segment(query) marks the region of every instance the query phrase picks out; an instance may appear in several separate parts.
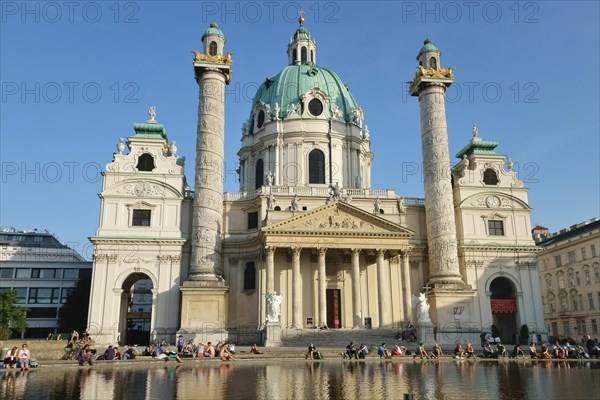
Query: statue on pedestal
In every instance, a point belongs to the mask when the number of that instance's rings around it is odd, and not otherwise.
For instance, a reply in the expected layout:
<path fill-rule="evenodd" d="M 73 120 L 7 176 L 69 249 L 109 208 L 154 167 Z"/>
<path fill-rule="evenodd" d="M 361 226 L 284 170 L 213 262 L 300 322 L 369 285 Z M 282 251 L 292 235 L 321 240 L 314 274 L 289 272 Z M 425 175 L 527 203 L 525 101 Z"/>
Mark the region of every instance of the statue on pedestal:
<path fill-rule="evenodd" d="M 280 314 L 280 308 L 282 301 L 282 296 L 277 294 L 276 292 L 268 292 L 265 294 L 266 300 L 266 314 L 267 312 L 266 318 L 267 322 L 279 322 Z"/>
<path fill-rule="evenodd" d="M 427 323 L 431 323 L 429 315 L 429 309 L 430 307 L 427 301 L 427 299 L 424 293 L 419 293 L 419 295 L 412 295 L 412 302 L 415 307 L 416 305 L 417 313 L 417 320 L 418 324 L 426 322 Z"/>

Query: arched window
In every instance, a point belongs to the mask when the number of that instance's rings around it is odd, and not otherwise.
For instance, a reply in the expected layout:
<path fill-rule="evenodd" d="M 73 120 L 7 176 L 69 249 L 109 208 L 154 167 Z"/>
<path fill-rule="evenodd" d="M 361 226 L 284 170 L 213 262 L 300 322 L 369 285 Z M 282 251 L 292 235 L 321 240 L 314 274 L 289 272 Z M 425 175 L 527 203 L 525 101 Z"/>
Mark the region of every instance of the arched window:
<path fill-rule="evenodd" d="M 264 185 L 264 165 L 262 159 L 260 159 L 256 162 L 255 173 L 255 183 L 256 181 L 255 189 L 257 189 Z"/>
<path fill-rule="evenodd" d="M 255 290 L 256 286 L 256 272 L 255 263 L 253 262 L 247 262 L 246 265 L 244 272 L 244 281 L 243 290 Z"/>
<path fill-rule="evenodd" d="M 140 171 L 146 171 L 150 172 L 151 171 L 155 168 L 154 159 L 152 155 L 148 153 L 143 153 L 138 159 L 137 170 Z"/>
<path fill-rule="evenodd" d="M 437 69 L 437 62 L 434 56 L 429 59 L 429 68 L 436 69 Z"/>
<path fill-rule="evenodd" d="M 315 51 L 311 50 L 311 62 L 314 63 L 314 52 Z"/>
<path fill-rule="evenodd" d="M 315 149 L 309 153 L 309 183 L 325 184 L 325 158 L 323 152 L 317 149 Z"/>
<path fill-rule="evenodd" d="M 307 48 L 303 46 L 301 49 L 301 62 L 302 64 L 306 64 L 307 62 Z"/>
<path fill-rule="evenodd" d="M 497 185 L 498 183 L 498 177 L 495 170 L 491 168 L 487 168 L 484 172 L 483 177 L 483 181 L 485 185 Z"/>
<path fill-rule="evenodd" d="M 217 54 L 217 43 L 213 41 L 209 43 L 209 54 L 214 56 L 215 55 Z"/>
<path fill-rule="evenodd" d="M 293 51 L 292 59 L 292 63 L 296 63 L 297 61 L 297 49 L 294 48 Z"/>

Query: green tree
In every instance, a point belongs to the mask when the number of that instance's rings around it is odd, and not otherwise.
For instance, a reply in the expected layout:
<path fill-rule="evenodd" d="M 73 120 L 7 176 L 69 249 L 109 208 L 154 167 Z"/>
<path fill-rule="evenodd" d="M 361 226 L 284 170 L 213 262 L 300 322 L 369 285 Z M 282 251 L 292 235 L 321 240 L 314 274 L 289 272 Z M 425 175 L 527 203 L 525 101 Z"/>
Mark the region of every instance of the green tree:
<path fill-rule="evenodd" d="M 59 312 L 59 331 L 65 333 L 69 332 L 74 329 L 81 331 L 84 331 L 87 324 L 89 302 L 91 286 L 91 274 L 85 272 L 80 278 L 73 289 L 71 290 Z"/>
<path fill-rule="evenodd" d="M 29 310 L 28 308 L 19 306 L 17 304 L 17 293 L 13 289 L 0 293 L 0 340 L 6 340 L 11 336 L 13 329 L 21 333 L 25 332 L 28 326 L 26 319 L 26 314 Z"/>

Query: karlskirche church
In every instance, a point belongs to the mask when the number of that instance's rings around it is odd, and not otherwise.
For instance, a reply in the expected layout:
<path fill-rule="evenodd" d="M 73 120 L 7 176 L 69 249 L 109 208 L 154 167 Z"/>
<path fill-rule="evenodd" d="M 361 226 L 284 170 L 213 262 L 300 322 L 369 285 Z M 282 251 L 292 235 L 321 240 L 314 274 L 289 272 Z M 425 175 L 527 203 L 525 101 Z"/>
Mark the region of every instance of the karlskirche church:
<path fill-rule="evenodd" d="M 496 152 L 498 142 L 482 139 L 474 126 L 471 139 L 455 155 L 458 162 L 451 168 L 445 112 L 445 90 L 453 83 L 453 68 L 443 68 L 438 48 L 427 39 L 417 55 L 416 72 L 410 84 L 410 94 L 419 102 L 425 198 L 407 198 L 394 190 L 371 187 L 371 138 L 363 110 L 339 75 L 317 63 L 317 47 L 302 18 L 287 48 L 287 65 L 260 85 L 246 119 L 240 118 L 242 134 L 239 156 L 239 192 L 223 192 L 225 88 L 230 82 L 234 63 L 226 48 L 225 35 L 214 22 L 202 36 L 202 51 L 193 51 L 193 69 L 199 92 L 194 182 L 186 181 L 183 161 L 151 107 L 149 121 L 134 124 L 134 135 L 118 141 L 116 152 L 103 173 L 99 228 L 91 240 L 95 246 L 88 330 L 98 343 L 173 342 L 176 335 L 200 341 L 230 338 L 240 343 L 254 342 L 261 331 L 266 345 L 281 345 L 289 329 L 398 329 L 411 322 L 440 343 L 479 341 L 479 334 L 495 325 L 503 341 L 510 342 L 522 325 L 545 334 L 535 248 L 532 238 L 527 189 L 516 175 L 509 158 Z M 419 293 L 429 304 L 413 307 Z"/>

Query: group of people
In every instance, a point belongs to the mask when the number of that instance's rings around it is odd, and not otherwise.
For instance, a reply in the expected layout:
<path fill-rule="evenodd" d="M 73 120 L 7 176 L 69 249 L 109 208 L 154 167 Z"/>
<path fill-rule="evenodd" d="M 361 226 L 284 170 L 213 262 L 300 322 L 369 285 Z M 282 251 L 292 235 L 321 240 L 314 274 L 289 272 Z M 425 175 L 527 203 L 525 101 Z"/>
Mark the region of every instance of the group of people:
<path fill-rule="evenodd" d="M 529 348 L 531 359 L 549 359 L 553 358 L 560 359 L 579 359 L 600 358 L 600 347 L 597 340 L 592 339 L 590 335 L 584 335 L 581 342 L 576 344 L 571 344 L 567 340 L 562 346 L 558 341 L 551 345 L 551 348 L 543 342 L 539 351 L 535 342 L 531 342 Z"/>
<path fill-rule="evenodd" d="M 367 356 L 369 352 L 367 346 L 363 343 L 361 343 L 357 350 L 356 346 L 351 341 L 347 347 L 346 345 L 346 351 L 342 353 L 344 359 L 348 358 L 351 359 L 353 358 L 358 359 L 363 359 Z"/>
<path fill-rule="evenodd" d="M 31 354 L 28 348 L 27 344 L 23 343 L 20 350 L 16 345 L 8 352 L 3 361 L 5 368 L 14 368 L 19 367 L 23 371 L 28 371 L 30 366 Z"/>

